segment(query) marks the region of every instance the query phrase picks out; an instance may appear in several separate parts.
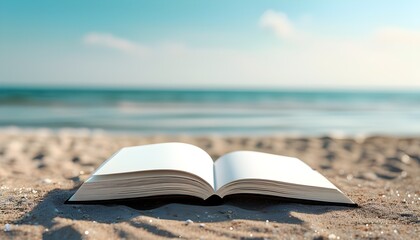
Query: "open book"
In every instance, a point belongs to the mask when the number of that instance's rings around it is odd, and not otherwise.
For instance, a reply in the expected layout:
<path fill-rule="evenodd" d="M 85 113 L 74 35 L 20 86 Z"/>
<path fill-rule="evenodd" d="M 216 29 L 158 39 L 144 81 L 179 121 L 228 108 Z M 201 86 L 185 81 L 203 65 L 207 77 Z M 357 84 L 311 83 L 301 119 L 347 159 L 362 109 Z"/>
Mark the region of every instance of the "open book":
<path fill-rule="evenodd" d="M 238 194 L 252 194 L 267 195 L 288 198 L 354 205 L 354 202 L 323 176 L 300 160 L 295 158 L 250 151 L 238 151 L 225 154 L 215 161 L 203 150 L 193 145 L 182 143 L 163 143 L 123 148 L 108 159 L 86 180 L 68 202 L 78 202 L 136 198 L 169 195 L 186 195 L 206 199 L 216 194 L 222 198 L 227 195 Z"/>

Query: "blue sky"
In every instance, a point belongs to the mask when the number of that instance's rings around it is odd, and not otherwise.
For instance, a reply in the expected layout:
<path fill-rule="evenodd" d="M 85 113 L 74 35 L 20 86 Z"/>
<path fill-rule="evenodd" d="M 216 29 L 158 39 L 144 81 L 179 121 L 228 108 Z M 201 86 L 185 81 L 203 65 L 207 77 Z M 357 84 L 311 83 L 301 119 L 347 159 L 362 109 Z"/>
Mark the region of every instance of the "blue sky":
<path fill-rule="evenodd" d="M 420 87 L 420 71 L 416 65 L 420 60 L 420 2 L 415 1 L 188 1 L 36 1 L 2 0 L 0 4 L 0 84 L 13 85 L 144 87 L 184 87 L 269 88 L 273 87 L 324 88 L 362 87 L 369 88 Z"/>

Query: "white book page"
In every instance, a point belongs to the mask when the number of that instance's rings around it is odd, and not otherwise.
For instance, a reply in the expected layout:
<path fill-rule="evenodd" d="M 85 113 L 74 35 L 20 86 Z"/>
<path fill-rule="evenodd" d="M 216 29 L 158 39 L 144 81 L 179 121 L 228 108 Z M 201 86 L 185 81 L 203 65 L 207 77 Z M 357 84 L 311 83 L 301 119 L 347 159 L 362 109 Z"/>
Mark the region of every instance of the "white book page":
<path fill-rule="evenodd" d="M 257 152 L 247 151 L 239 151 L 235 152 L 229 153 L 219 158 L 215 163 L 215 186 L 217 190 L 226 184 L 235 181 L 243 179 L 259 179 L 277 181 L 288 183 L 336 189 L 336 187 L 324 177 L 315 171 L 302 161 L 296 158 Z"/>
<path fill-rule="evenodd" d="M 198 176 L 210 184 L 214 188 L 214 184 L 213 161 L 209 155 L 203 150 L 193 145 L 182 143 L 163 143 L 159 144 L 152 144 L 148 145 L 123 148 L 109 159 L 93 174 L 95 176 L 102 175 L 137 172 L 139 171 L 158 170 L 174 170 L 188 172 Z"/>

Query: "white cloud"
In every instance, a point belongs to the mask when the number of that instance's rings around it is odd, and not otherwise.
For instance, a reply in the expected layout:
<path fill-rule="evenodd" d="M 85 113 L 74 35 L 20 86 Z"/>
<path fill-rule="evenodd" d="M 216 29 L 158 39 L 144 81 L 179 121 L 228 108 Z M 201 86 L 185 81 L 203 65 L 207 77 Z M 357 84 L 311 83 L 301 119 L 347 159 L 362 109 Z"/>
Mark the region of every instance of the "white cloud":
<path fill-rule="evenodd" d="M 89 33 L 84 36 L 83 41 L 86 44 L 93 45 L 110 48 L 122 51 L 127 53 L 131 53 L 142 54 L 148 51 L 147 47 L 143 46 L 140 44 L 118 37 L 115 36 L 111 34 L 105 33 L 99 33 L 91 32 L 93 33 Z"/>
<path fill-rule="evenodd" d="M 293 44 L 284 44 L 281 40 L 276 47 L 255 49 L 196 48 L 181 43 L 163 42 L 152 45 L 146 45 L 110 34 L 96 33 L 88 33 L 82 38 L 85 44 L 115 49 L 129 54 L 98 55 L 94 52 L 72 53 L 73 55 L 64 58 L 58 54 L 55 59 L 49 58 L 45 62 L 38 59 L 25 59 L 21 61 L 27 66 L 26 71 L 6 71 L 0 72 L 4 78 L 16 77 L 18 72 L 24 80 L 25 74 L 34 75 L 49 81 L 60 79 L 66 82 L 76 84 L 91 84 L 127 86 L 176 87 L 239 87 L 246 88 L 259 87 L 263 88 L 284 87 L 324 87 L 328 88 L 345 87 L 420 87 L 420 69 L 417 65 L 420 61 L 419 45 L 407 44 L 419 41 L 418 31 L 396 28 L 387 28 L 373 29 L 371 34 L 365 36 L 349 37 L 333 37 L 315 33 L 309 34 L 303 27 L 298 29 L 283 15 L 283 21 L 277 21 L 280 14 L 273 11 L 266 11 L 261 19 L 261 24 L 274 30 L 283 39 L 293 39 Z M 0 57 L 0 61 L 6 70 L 12 61 Z M 382 44 L 378 42 L 392 42 L 392 44 Z"/>
<path fill-rule="evenodd" d="M 289 39 L 294 37 L 295 35 L 295 29 L 292 23 L 288 18 L 287 15 L 281 12 L 277 12 L 272 10 L 268 10 L 263 13 L 263 14 L 260 19 L 260 26 L 272 30 L 279 38 L 284 39 Z"/>
<path fill-rule="evenodd" d="M 142 46 L 148 50 L 148 54 L 138 54 L 131 58 L 124 55 L 114 56 L 107 58 L 96 59 L 94 55 L 77 63 L 81 71 L 75 76 L 72 70 L 65 75 L 61 69 L 57 74 L 57 78 L 66 75 L 70 79 L 84 79 L 88 82 L 93 75 L 102 84 L 107 82 L 112 83 L 119 79 L 118 84 L 122 86 L 183 87 L 260 87 L 264 88 L 281 87 L 323 87 L 327 88 L 344 87 L 402 87 L 413 86 L 420 87 L 420 68 L 416 67 L 420 59 L 420 55 L 414 51 L 401 51 L 399 47 L 391 48 L 373 41 L 370 34 L 359 40 L 348 38 L 338 39 L 320 35 L 307 35 L 299 41 L 295 41 L 293 46 L 281 44 L 270 49 L 250 50 L 236 50 L 219 48 L 194 48 L 184 44 L 165 42 L 151 46 L 146 46 L 127 40 L 132 46 Z M 125 52 L 136 51 L 137 47 L 129 47 Z M 78 75 L 84 72 L 85 78 Z M 74 63 L 66 65 L 77 65 Z"/>
<path fill-rule="evenodd" d="M 392 44 L 397 44 L 404 45 L 402 44 L 415 45 L 420 45 L 420 31 L 418 31 L 407 29 L 396 27 L 384 27 L 375 31 L 374 36 L 376 40 L 383 43 Z"/>

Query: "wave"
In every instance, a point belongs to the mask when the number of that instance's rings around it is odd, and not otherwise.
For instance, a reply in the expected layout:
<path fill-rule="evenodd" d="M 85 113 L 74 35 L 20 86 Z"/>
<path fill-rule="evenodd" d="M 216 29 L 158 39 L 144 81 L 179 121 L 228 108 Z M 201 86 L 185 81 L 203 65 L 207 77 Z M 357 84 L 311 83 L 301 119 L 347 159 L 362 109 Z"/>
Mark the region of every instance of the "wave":
<path fill-rule="evenodd" d="M 394 134 L 420 134 L 420 127 L 417 122 L 420 117 L 420 94 L 415 92 L 328 92 L 316 91 L 310 92 L 270 91 L 199 91 L 179 90 L 175 91 L 165 90 L 118 90 L 112 91 L 90 90 L 63 90 L 51 89 L 37 90 L 29 89 L 21 90 L 17 89 L 11 90 L 0 89 L 0 127 L 48 128 L 52 129 L 73 128 L 102 129 L 115 132 L 160 133 L 240 133 L 249 134 L 272 133 L 328 134 L 332 132 L 351 134 L 375 133 Z"/>

